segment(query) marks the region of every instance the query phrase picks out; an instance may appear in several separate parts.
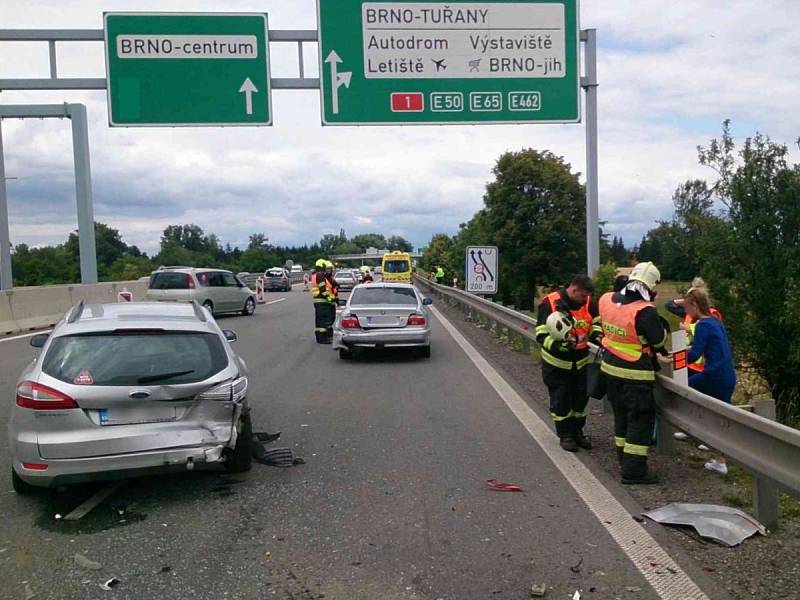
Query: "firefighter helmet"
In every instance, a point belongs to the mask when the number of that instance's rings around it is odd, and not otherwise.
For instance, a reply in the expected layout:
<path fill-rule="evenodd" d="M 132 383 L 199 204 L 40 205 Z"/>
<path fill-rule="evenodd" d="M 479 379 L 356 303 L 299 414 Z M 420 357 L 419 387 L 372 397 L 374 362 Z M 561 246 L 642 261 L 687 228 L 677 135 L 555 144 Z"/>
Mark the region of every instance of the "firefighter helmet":
<path fill-rule="evenodd" d="M 327 261 L 324 259 L 320 258 L 315 262 L 315 266 L 318 268 L 323 269 L 327 266 Z"/>
<path fill-rule="evenodd" d="M 658 268 L 651 262 L 640 262 L 632 270 L 629 276 L 629 281 L 638 281 L 644 284 L 650 291 L 654 291 L 656 287 L 660 282 L 661 277 Z"/>
<path fill-rule="evenodd" d="M 546 323 L 550 335 L 555 341 L 564 341 L 574 326 L 572 318 L 559 311 L 555 311 L 548 316 Z"/>

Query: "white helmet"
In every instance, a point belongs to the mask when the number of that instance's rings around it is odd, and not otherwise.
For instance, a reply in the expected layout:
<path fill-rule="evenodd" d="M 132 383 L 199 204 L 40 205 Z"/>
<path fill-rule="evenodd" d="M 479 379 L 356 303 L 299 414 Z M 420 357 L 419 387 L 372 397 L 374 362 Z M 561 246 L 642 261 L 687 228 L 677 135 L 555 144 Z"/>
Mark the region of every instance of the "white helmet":
<path fill-rule="evenodd" d="M 555 311 L 549 315 L 546 322 L 550 335 L 555 341 L 564 341 L 574 326 L 572 318 L 559 311 Z"/>
<path fill-rule="evenodd" d="M 656 287 L 660 282 L 661 278 L 658 268 L 651 262 L 643 262 L 637 264 L 632 270 L 629 276 L 629 281 L 638 281 L 644 284 L 650 291 L 654 291 Z"/>

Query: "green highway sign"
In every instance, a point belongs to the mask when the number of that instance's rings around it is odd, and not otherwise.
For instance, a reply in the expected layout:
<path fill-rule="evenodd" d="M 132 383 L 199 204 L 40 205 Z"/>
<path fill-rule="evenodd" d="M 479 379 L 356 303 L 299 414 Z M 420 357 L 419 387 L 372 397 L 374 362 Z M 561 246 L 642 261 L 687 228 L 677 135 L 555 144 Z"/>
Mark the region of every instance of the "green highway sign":
<path fill-rule="evenodd" d="M 365 0 L 317 0 L 318 11 L 322 121 L 324 125 L 413 124 L 561 123 L 580 122 L 580 85 L 578 0 L 500 0 L 433 2 L 411 0 L 384 2 Z"/>
<path fill-rule="evenodd" d="M 104 20 L 109 120 L 110 126 L 205 126 L 272 125 L 269 64 L 268 23 L 266 13 L 104 13 Z"/>

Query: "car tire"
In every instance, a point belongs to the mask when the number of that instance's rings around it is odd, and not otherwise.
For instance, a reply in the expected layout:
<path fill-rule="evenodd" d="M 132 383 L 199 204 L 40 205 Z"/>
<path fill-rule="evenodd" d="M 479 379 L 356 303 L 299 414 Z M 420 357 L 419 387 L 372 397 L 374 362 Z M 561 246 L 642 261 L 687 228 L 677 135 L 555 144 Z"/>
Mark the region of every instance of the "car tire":
<path fill-rule="evenodd" d="M 208 310 L 211 314 L 213 317 L 214 313 L 213 307 L 214 308 L 213 302 L 209 301 L 211 300 L 207 300 L 203 302 L 202 306 Z"/>
<path fill-rule="evenodd" d="M 44 489 L 30 484 L 21 479 L 14 469 L 12 467 L 11 472 L 13 489 L 17 494 L 24 495 L 29 495 L 39 492 Z"/>
<path fill-rule="evenodd" d="M 252 297 L 248 297 L 241 312 L 242 315 L 247 316 L 253 316 L 255 312 L 255 301 Z"/>
<path fill-rule="evenodd" d="M 431 349 L 430 345 L 428 345 L 421 348 L 420 347 L 419 353 L 420 357 L 425 358 L 427 358 L 426 359 L 431 357 Z"/>
<path fill-rule="evenodd" d="M 344 349 L 340 349 L 339 352 L 339 358 L 342 360 L 352 360 L 354 357 L 354 352 L 351 350 Z"/>
<path fill-rule="evenodd" d="M 228 472 L 245 472 L 250 470 L 252 466 L 252 439 L 253 437 L 251 415 L 247 414 L 241 417 L 241 431 L 238 433 L 236 445 L 232 450 L 229 450 L 225 460 L 225 467 Z"/>

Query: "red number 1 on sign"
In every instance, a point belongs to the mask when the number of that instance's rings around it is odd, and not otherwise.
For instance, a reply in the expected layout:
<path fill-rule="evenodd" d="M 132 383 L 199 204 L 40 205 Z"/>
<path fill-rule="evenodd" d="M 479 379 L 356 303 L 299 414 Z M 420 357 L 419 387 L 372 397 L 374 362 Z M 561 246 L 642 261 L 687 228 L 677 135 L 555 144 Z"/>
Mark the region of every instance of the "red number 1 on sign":
<path fill-rule="evenodd" d="M 414 92 L 416 93 L 391 93 L 391 108 L 393 112 L 422 112 L 424 109 L 424 97 L 422 93 Z"/>

